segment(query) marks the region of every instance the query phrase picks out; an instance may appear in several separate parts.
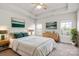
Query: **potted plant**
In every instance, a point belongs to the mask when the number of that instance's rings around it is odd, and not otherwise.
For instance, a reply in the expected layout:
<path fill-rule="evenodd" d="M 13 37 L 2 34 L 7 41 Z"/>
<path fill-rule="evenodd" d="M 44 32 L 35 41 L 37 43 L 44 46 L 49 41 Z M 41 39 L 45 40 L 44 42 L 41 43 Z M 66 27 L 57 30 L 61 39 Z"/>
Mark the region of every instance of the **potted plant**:
<path fill-rule="evenodd" d="M 75 42 L 75 46 L 78 46 L 77 40 L 78 41 L 77 39 L 78 33 L 76 28 L 72 28 L 74 29 L 71 29 L 71 33 L 72 39 L 71 39 L 74 44 Z"/>
<path fill-rule="evenodd" d="M 5 36 L 3 35 L 1 35 L 1 40 L 4 40 L 5 38 Z"/>

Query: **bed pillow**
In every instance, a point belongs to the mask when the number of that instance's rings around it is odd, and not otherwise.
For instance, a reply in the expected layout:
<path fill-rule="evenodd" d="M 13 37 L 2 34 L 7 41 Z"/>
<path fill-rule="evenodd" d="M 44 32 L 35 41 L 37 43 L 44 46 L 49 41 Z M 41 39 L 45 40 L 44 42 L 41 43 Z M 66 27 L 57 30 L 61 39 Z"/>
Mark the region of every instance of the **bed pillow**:
<path fill-rule="evenodd" d="M 18 33 L 11 33 L 13 38 L 20 38 L 24 37 L 29 36 L 28 33 L 25 33 L 22 32 Z"/>
<path fill-rule="evenodd" d="M 18 33 L 14 33 L 14 38 L 20 38 L 19 34 Z"/>
<path fill-rule="evenodd" d="M 29 36 L 28 33 L 22 33 L 23 37 Z"/>
<path fill-rule="evenodd" d="M 24 36 L 20 33 L 14 33 L 13 36 L 14 34 L 14 38 L 20 38 Z"/>

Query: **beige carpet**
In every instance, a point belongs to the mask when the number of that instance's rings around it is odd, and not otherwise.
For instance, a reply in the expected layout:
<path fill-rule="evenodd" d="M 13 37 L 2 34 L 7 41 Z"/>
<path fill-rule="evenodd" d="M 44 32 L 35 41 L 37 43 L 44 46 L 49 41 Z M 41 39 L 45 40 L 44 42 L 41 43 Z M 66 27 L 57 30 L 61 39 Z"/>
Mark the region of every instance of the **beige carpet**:
<path fill-rule="evenodd" d="M 57 48 L 52 51 L 49 55 L 50 56 L 79 56 L 79 48 L 76 47 L 72 45 L 67 44 L 63 44 L 59 43 L 57 44 Z M 19 55 L 15 53 L 15 52 L 10 49 L 7 49 L 5 50 L 1 52 L 0 51 L 0 56 L 19 56 Z"/>
<path fill-rule="evenodd" d="M 79 56 L 79 48 L 74 46 L 70 44 L 63 44 L 59 43 L 58 45 L 57 43 L 57 48 L 50 53 L 49 56 Z"/>

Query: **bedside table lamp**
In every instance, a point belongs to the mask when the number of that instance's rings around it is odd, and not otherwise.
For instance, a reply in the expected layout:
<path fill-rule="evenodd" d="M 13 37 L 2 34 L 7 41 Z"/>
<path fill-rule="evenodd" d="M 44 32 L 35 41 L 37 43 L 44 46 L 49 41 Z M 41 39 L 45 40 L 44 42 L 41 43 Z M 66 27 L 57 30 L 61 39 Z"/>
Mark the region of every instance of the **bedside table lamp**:
<path fill-rule="evenodd" d="M 6 27 L 2 26 L 0 26 L 0 37 L 1 35 L 0 39 L 3 40 L 7 37 L 6 36 L 7 32 L 8 32 Z"/>
<path fill-rule="evenodd" d="M 4 40 L 5 38 L 5 34 L 7 34 L 7 30 L 0 30 L 1 40 Z"/>
<path fill-rule="evenodd" d="M 32 35 L 34 30 L 33 29 L 29 29 L 28 31 L 30 34 L 31 35 Z"/>

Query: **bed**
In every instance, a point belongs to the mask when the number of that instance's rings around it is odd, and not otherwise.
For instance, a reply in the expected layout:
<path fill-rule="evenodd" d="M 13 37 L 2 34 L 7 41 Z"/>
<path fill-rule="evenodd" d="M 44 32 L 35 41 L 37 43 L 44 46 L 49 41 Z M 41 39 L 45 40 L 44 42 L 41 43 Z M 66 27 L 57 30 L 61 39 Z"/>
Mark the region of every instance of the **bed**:
<path fill-rule="evenodd" d="M 24 37 L 15 39 L 11 39 L 10 42 L 10 46 L 9 47 L 19 54 L 23 56 L 45 56 L 49 54 L 56 46 L 56 45 L 55 41 L 50 38 L 43 37 L 35 36 L 26 36 L 28 37 Z"/>

